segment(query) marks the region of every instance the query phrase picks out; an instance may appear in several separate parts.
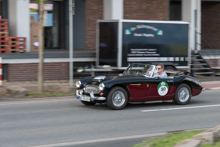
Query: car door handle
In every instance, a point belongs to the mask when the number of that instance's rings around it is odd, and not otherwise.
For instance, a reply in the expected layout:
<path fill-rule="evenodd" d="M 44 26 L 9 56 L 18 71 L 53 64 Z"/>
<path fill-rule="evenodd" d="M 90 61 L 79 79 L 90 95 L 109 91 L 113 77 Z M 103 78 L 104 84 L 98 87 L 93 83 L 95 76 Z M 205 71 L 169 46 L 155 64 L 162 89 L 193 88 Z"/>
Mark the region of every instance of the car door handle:
<path fill-rule="evenodd" d="M 129 84 L 132 85 L 140 86 L 142 84 Z"/>

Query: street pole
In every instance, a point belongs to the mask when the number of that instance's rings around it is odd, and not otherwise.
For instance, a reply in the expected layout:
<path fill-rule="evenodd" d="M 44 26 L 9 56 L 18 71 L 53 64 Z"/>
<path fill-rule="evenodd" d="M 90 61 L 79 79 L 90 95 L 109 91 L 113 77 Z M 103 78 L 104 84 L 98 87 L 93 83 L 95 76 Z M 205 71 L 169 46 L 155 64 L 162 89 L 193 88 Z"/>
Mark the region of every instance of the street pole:
<path fill-rule="evenodd" d="M 69 0 L 69 86 L 72 87 L 73 87 L 73 20 L 74 10 L 73 12 L 74 4 L 75 6 L 74 0 Z"/>
<path fill-rule="evenodd" d="M 43 17 L 44 7 L 43 9 L 44 4 L 44 0 L 40 0 L 39 3 L 39 9 L 40 7 L 39 11 L 40 9 L 39 14 L 40 12 L 39 17 L 39 57 L 38 72 L 38 88 L 40 92 L 43 92 L 43 63 L 44 53 L 43 49 L 44 47 L 44 43 L 43 38 L 44 40 L 43 27 Z"/>

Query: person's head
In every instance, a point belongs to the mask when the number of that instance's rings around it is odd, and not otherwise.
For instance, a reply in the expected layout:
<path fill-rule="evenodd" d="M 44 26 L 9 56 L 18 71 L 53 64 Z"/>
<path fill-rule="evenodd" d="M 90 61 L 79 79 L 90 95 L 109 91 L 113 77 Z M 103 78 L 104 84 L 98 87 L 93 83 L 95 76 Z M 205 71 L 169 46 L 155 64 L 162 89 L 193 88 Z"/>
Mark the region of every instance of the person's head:
<path fill-rule="evenodd" d="M 161 74 L 164 70 L 164 64 L 160 63 L 157 65 L 158 71 L 158 73 Z"/>

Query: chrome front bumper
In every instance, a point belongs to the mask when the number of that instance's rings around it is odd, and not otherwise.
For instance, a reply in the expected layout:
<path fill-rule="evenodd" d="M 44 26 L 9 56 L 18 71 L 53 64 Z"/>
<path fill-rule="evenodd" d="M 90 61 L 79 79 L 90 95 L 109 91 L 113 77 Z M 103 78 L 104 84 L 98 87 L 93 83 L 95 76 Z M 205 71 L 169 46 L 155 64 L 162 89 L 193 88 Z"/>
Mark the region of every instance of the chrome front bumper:
<path fill-rule="evenodd" d="M 100 101 L 106 100 L 106 97 L 104 97 L 94 96 L 94 94 L 92 91 L 90 94 L 90 101 L 99 100 L 97 101 L 101 100 Z M 76 98 L 79 99 L 79 97 L 89 97 L 86 95 L 81 94 L 83 93 L 81 89 L 80 93 L 79 94 L 78 90 L 76 90 Z"/>
<path fill-rule="evenodd" d="M 202 91 L 205 91 L 205 88 L 202 88 Z"/>

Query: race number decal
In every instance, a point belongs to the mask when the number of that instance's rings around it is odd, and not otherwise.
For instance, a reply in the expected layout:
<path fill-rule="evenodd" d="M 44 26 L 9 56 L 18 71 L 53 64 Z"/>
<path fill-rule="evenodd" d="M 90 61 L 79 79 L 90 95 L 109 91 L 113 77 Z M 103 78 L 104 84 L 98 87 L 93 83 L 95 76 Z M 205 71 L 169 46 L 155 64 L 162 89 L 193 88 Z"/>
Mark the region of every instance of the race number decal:
<path fill-rule="evenodd" d="M 169 88 L 168 84 L 165 82 L 160 82 L 157 89 L 158 90 L 158 94 L 161 96 L 165 96 L 168 92 Z"/>

